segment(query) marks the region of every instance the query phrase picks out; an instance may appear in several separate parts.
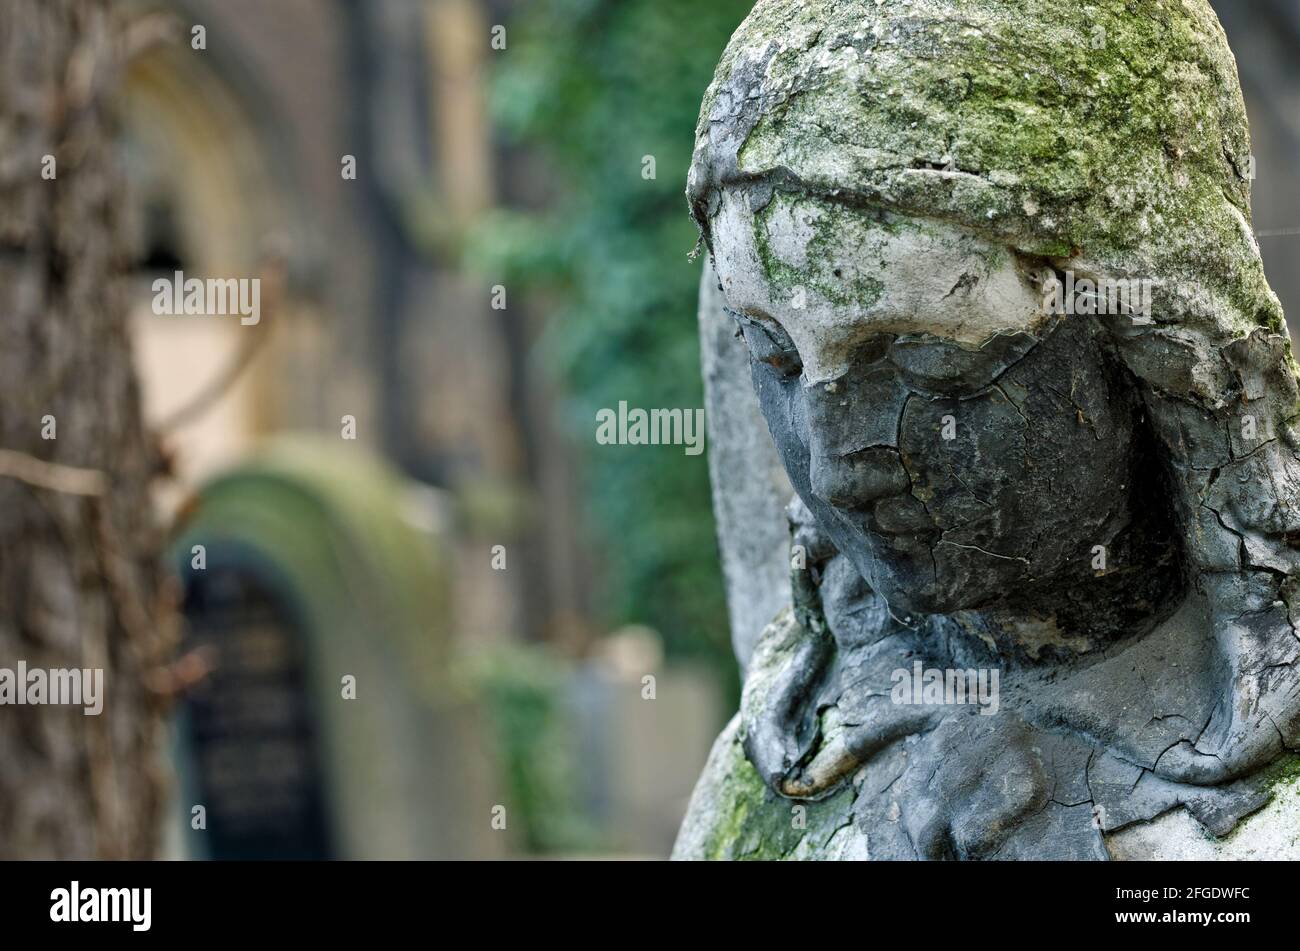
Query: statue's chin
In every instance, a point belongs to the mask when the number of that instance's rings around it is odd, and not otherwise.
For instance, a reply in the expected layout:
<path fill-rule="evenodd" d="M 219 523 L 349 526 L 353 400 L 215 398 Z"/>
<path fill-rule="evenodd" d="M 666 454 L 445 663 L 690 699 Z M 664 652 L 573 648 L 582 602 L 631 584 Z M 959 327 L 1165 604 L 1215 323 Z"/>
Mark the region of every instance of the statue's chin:
<path fill-rule="evenodd" d="M 888 535 L 872 530 L 861 516 L 849 510 L 835 508 L 815 496 L 805 502 L 817 518 L 817 524 L 833 541 L 838 551 L 847 555 L 859 574 L 888 605 L 894 617 L 901 622 L 909 623 L 923 615 L 950 614 L 971 608 L 976 597 L 997 597 L 996 593 L 975 589 L 969 578 L 956 580 L 936 573 L 937 564 L 931 550 L 931 540 L 925 536 L 900 534 Z"/>
<path fill-rule="evenodd" d="M 886 601 L 892 614 L 897 620 L 908 623 L 926 615 L 950 615 L 963 611 L 980 609 L 1000 600 L 1000 592 L 991 592 L 967 578 L 958 582 L 941 574 L 936 577 L 928 549 L 922 545 L 920 553 L 914 555 L 893 550 L 885 557 L 866 555 L 856 563 L 860 573 L 874 591 Z"/>
<path fill-rule="evenodd" d="M 858 567 L 872 589 L 885 600 L 895 618 L 901 621 L 907 621 L 919 615 L 948 614 L 962 609 L 963 605 L 947 591 L 936 585 L 931 563 L 927 555 L 924 559 L 902 555 L 895 552 L 887 559 L 872 558 L 867 565 Z"/>
<path fill-rule="evenodd" d="M 877 593 L 884 598 L 895 618 L 904 622 L 914 621 L 925 615 L 949 614 L 961 609 L 959 605 L 951 604 L 937 593 L 929 590 L 904 589 L 888 585 L 875 586 Z"/>

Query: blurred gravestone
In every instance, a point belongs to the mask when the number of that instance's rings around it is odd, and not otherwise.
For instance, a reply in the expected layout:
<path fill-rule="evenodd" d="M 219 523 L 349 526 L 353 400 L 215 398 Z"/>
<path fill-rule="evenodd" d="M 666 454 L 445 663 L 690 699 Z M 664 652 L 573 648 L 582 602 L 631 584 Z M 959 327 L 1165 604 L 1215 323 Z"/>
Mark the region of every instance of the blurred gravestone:
<path fill-rule="evenodd" d="M 498 855 L 505 846 L 486 821 L 491 770 L 474 710 L 448 674 L 450 587 L 436 494 L 402 481 L 354 447 L 286 441 L 205 487 L 173 550 L 185 584 L 186 647 L 213 669 L 187 696 L 177 723 L 182 854 L 215 858 L 446 858 Z M 191 809 L 202 804 L 207 828 L 193 829 Z"/>

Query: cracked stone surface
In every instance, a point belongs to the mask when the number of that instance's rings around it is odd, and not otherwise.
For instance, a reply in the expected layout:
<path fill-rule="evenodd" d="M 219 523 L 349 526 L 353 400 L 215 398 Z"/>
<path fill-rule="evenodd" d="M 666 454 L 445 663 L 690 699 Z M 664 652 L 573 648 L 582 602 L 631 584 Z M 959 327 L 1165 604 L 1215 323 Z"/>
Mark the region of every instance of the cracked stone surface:
<path fill-rule="evenodd" d="M 1249 226 L 1248 135 L 1232 56 L 1205 2 L 1002 0 L 761 0 L 728 45 L 703 104 L 688 192 L 728 315 L 745 346 L 758 404 L 792 488 L 790 605 L 760 632 L 733 631 L 746 672 L 741 711 L 718 741 L 679 836 L 676 857 L 1087 858 L 1204 853 L 1180 839 L 1191 822 L 1218 857 L 1230 857 L 1243 820 L 1254 813 L 1253 854 L 1285 807 L 1269 803 L 1300 744 L 1300 641 L 1295 624 L 1300 530 L 1296 365 Z M 1152 290 L 1149 314 L 1074 298 L 1069 313 L 1049 304 L 1052 289 L 1084 278 L 1099 287 L 1141 281 Z M 898 689 L 911 671 L 970 678 L 971 695 Z M 714 467 L 715 497 L 751 478 L 733 463 Z M 743 446 L 744 410 L 729 408 L 729 446 Z M 723 527 L 724 558 L 746 522 L 733 511 Z M 973 701 L 977 672 L 995 692 Z M 705 353 L 728 359 L 716 332 Z"/>

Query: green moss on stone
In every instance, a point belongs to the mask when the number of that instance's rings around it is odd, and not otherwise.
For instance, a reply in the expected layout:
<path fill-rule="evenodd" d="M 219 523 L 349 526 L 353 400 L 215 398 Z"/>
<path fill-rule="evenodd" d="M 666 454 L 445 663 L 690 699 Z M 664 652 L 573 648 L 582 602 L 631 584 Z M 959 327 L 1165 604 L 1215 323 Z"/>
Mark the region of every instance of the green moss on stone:
<path fill-rule="evenodd" d="M 719 796 L 709 816 L 710 825 L 699 857 L 717 860 L 779 860 L 820 853 L 851 814 L 854 791 L 850 786 L 822 802 L 797 802 L 780 797 L 767 788 L 745 756 L 739 739 L 733 739 L 725 753 L 725 764 L 719 764 Z M 800 823 L 796 823 L 796 806 L 805 810 Z"/>
<path fill-rule="evenodd" d="M 778 294 L 787 298 L 803 287 L 840 306 L 872 306 L 884 291 L 883 282 L 871 275 L 859 275 L 846 279 L 839 275 L 836 256 L 846 238 L 861 237 L 863 222 L 852 211 L 841 206 L 787 193 L 777 193 L 767 206 L 754 216 L 754 239 L 766 280 Z M 814 232 L 805 247 L 806 266 L 796 266 L 782 259 L 773 249 L 770 237 L 775 214 L 800 216 L 809 222 Z M 896 233 L 897 227 L 894 223 L 880 223 L 878 230 L 884 234 Z"/>

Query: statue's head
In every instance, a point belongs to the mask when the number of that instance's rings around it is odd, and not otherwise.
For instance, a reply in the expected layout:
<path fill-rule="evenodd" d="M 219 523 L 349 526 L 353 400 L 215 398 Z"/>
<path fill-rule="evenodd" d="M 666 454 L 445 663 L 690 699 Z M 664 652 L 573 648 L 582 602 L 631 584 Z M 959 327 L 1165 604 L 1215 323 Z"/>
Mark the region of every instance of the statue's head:
<path fill-rule="evenodd" d="M 1049 610 L 1062 591 L 1107 584 L 1115 571 L 1151 571 L 1154 560 L 1185 579 L 1250 571 L 1243 534 L 1289 572 L 1300 512 L 1266 500 L 1290 499 L 1291 486 L 1215 492 L 1207 474 L 1290 439 L 1297 389 L 1279 305 L 1267 285 L 1249 222 L 1249 145 L 1235 67 L 1217 20 L 1204 1 L 1102 0 L 1086 6 L 1034 0 L 760 0 L 725 52 L 702 110 L 688 193 L 728 304 L 753 358 L 753 383 L 793 484 L 821 527 L 899 617 L 983 608 L 1012 600 Z M 1265 463 L 1291 477 L 1295 459 Z"/>

